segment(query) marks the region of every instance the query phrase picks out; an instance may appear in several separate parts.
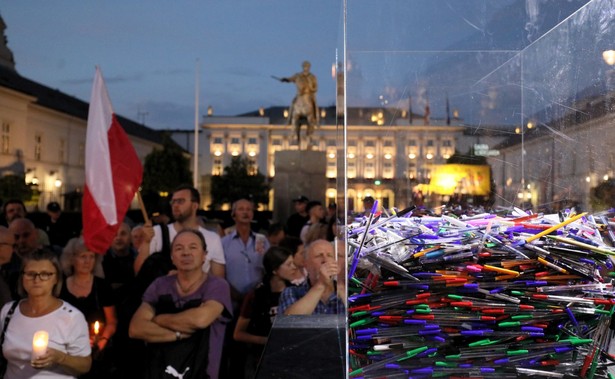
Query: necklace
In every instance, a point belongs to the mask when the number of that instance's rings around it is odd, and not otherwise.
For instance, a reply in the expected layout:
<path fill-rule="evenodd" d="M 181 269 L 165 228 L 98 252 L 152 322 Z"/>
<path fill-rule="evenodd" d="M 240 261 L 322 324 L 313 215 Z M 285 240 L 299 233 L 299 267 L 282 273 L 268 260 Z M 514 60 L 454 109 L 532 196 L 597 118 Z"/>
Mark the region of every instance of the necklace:
<path fill-rule="evenodd" d="M 205 277 L 205 274 L 201 272 L 201 274 L 196 280 L 186 287 L 182 286 L 178 277 L 176 281 L 177 288 L 179 289 L 181 293 L 186 294 L 187 294 L 191 293 L 198 284 L 202 283 Z"/>
<path fill-rule="evenodd" d="M 88 277 L 84 283 L 79 283 L 81 282 L 77 281 L 75 276 L 73 276 L 71 281 L 73 285 L 74 285 L 81 288 L 87 289 L 91 288 L 93 280 L 93 276 L 88 276 Z"/>
<path fill-rule="evenodd" d="M 91 276 L 87 279 L 85 283 L 81 283 L 77 281 L 75 276 L 72 276 L 67 279 L 67 285 L 69 292 L 73 294 L 76 297 L 86 297 L 90 294 L 93 289 L 93 276 Z"/>
<path fill-rule="evenodd" d="M 22 304 L 21 309 L 23 313 L 27 316 L 32 317 L 39 317 L 47 314 L 53 311 L 59 307 L 63 303 L 57 299 L 52 298 L 50 302 L 36 309 L 32 306 L 31 301 L 27 300 Z"/>

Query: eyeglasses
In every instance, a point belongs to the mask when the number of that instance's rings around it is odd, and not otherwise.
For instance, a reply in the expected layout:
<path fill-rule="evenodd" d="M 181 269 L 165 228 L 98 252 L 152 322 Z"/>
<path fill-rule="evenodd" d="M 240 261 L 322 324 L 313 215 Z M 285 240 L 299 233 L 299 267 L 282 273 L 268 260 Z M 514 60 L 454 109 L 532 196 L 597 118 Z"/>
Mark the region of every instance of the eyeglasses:
<path fill-rule="evenodd" d="M 27 279 L 30 280 L 34 280 L 38 277 L 42 281 L 46 281 L 50 279 L 56 273 L 50 272 L 44 272 L 46 271 L 40 272 L 29 271 L 27 272 L 22 272 L 23 276 Z"/>

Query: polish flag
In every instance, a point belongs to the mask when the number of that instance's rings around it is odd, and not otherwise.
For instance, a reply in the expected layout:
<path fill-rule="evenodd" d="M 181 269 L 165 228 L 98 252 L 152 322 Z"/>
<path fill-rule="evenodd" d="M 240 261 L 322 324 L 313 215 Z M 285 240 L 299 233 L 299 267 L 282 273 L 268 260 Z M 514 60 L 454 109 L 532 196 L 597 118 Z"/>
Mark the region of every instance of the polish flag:
<path fill-rule="evenodd" d="M 125 132 L 119 123 L 114 113 L 100 69 L 97 66 L 95 75 L 89 108 L 85 152 L 85 186 L 82 209 L 83 231 L 84 242 L 89 249 L 97 253 L 104 254 L 110 246 L 141 183 L 143 171 L 141 163 L 132 145 Z"/>

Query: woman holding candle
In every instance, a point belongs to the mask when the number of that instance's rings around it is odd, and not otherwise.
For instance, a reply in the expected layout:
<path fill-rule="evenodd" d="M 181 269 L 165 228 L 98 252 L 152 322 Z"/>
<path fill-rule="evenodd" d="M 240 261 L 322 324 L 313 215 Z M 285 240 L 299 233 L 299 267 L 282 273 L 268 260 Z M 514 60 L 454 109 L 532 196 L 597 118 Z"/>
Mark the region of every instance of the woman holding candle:
<path fill-rule="evenodd" d="M 275 318 L 280 295 L 296 276 L 297 269 L 294 263 L 292 251 L 282 247 L 270 247 L 263 257 L 263 264 L 265 271 L 263 281 L 257 288 L 246 295 L 243 302 L 240 315 L 234 330 L 234 340 L 249 344 L 249 351 L 246 359 L 245 378 L 253 377 L 263 349 Z"/>
<path fill-rule="evenodd" d="M 58 298 L 62 284 L 62 275 L 57 257 L 54 253 L 48 250 L 38 250 L 24 258 L 18 285 L 18 293 L 25 298 L 19 302 L 8 324 L 2 349 L 8 364 L 5 379 L 38 378 L 74 378 L 89 371 L 91 364 L 91 351 L 88 334 L 88 326 L 82 313 L 74 307 Z M 0 312 L 0 326 L 4 323 L 12 303 L 7 303 Z"/>
<path fill-rule="evenodd" d="M 60 298 L 72 304 L 83 313 L 90 328 L 90 342 L 95 358 L 93 368 L 87 378 L 102 377 L 106 374 L 102 371 L 110 368 L 110 364 L 103 353 L 107 347 L 109 341 L 116 332 L 117 322 L 116 313 L 111 286 L 101 277 L 94 274 L 102 273 L 101 255 L 88 250 L 84 243 L 83 237 L 70 239 L 62 253 L 61 262 L 64 274 L 67 275 L 66 284 L 60 294 Z"/>

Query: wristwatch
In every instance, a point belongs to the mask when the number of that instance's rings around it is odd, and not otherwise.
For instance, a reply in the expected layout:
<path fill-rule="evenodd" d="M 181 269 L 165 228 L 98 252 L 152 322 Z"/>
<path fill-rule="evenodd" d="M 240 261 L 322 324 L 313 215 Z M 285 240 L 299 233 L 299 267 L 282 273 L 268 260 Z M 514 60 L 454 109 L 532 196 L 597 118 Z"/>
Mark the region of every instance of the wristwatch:
<path fill-rule="evenodd" d="M 177 331 L 175 332 L 176 338 L 176 340 L 180 340 L 181 338 L 181 332 Z"/>

